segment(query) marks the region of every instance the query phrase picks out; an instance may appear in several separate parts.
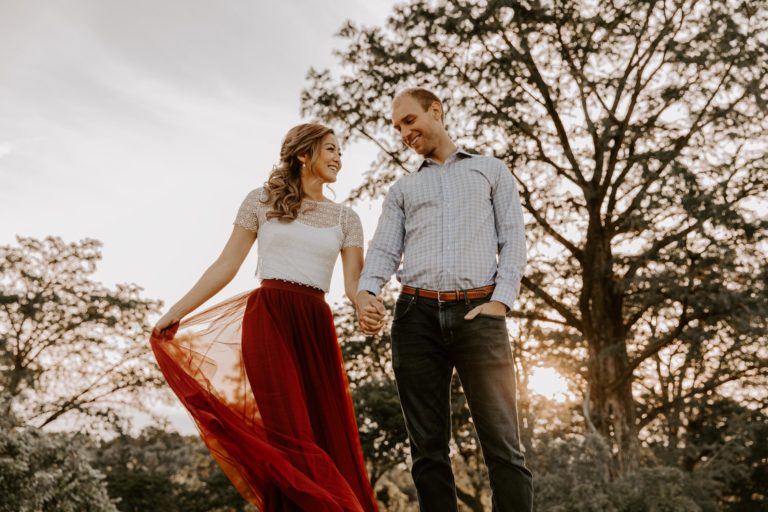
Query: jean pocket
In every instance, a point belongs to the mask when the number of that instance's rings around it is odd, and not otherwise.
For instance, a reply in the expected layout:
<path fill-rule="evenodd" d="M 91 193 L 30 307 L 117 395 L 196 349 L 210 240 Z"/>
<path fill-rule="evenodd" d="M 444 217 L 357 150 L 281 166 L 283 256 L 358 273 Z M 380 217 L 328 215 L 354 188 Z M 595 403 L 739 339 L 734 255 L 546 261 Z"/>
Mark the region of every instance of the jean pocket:
<path fill-rule="evenodd" d="M 416 298 L 402 299 L 398 298 L 395 305 L 393 316 L 393 321 L 397 321 L 400 320 L 406 316 L 412 308 Z"/>

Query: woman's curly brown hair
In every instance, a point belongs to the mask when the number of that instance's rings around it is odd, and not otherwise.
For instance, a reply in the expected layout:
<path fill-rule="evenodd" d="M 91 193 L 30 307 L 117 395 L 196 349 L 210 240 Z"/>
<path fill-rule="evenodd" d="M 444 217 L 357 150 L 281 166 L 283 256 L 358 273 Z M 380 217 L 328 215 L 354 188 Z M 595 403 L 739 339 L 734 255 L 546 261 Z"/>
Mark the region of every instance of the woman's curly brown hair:
<path fill-rule="evenodd" d="M 311 168 L 314 164 L 318 155 L 322 139 L 328 134 L 335 133 L 329 127 L 316 123 L 306 123 L 294 127 L 290 129 L 283 140 L 280 153 L 280 163 L 274 167 L 268 179 L 263 186 L 267 196 L 262 202 L 270 206 L 270 210 L 266 213 L 267 219 L 277 218 L 289 222 L 296 219 L 299 213 L 303 196 L 301 176 L 302 163 L 299 159 L 300 156 L 307 157 L 307 165 Z"/>

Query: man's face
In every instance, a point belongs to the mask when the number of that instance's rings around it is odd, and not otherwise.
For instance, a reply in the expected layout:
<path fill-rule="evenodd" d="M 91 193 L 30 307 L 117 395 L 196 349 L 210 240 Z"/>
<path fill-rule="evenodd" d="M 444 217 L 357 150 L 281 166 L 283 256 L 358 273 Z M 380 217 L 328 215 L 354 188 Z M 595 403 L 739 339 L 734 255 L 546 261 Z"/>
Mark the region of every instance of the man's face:
<path fill-rule="evenodd" d="M 393 103 L 392 116 L 393 127 L 399 132 L 404 143 L 423 157 L 430 154 L 437 148 L 439 128 L 441 124 L 440 117 L 440 109 L 437 103 L 433 103 L 426 112 L 415 99 L 406 93 L 396 98 Z"/>

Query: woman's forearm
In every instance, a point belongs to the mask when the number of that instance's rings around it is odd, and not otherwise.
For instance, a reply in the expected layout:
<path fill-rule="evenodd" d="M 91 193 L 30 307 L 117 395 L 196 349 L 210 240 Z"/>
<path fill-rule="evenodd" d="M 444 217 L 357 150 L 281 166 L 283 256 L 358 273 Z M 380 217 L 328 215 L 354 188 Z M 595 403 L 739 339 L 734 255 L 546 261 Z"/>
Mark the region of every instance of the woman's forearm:
<path fill-rule="evenodd" d="M 359 281 L 359 277 L 355 278 L 351 278 L 345 279 L 345 293 L 349 300 L 355 305 L 355 299 L 357 292 Z"/>
<path fill-rule="evenodd" d="M 355 304 L 357 291 L 363 267 L 363 251 L 362 247 L 351 247 L 342 249 L 341 253 L 343 268 L 345 294 L 352 303 Z"/>

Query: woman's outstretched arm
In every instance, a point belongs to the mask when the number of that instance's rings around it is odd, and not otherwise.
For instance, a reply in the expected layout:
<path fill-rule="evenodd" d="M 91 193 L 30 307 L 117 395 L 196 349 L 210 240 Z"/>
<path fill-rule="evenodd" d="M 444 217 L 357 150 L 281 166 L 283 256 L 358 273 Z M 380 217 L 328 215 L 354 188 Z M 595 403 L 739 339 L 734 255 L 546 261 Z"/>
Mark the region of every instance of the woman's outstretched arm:
<path fill-rule="evenodd" d="M 205 302 L 219 291 L 233 279 L 249 252 L 256 239 L 256 232 L 235 225 L 229 239 L 221 253 L 216 260 L 203 274 L 194 286 L 175 304 L 169 310 L 155 325 L 154 331 L 161 332 L 182 319 L 185 316 Z"/>

